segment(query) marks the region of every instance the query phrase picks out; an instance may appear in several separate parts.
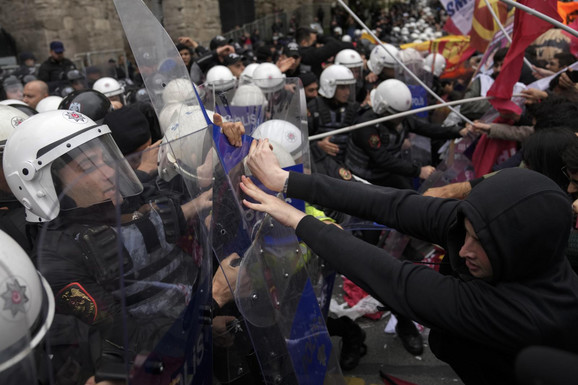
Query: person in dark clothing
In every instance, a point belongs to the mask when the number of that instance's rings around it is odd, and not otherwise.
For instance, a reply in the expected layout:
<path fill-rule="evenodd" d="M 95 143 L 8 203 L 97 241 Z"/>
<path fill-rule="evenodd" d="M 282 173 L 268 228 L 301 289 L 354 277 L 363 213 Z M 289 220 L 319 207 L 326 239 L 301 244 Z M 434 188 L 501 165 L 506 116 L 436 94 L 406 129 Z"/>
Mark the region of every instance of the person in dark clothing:
<path fill-rule="evenodd" d="M 392 120 L 365 127 L 352 132 L 348 145 L 345 163 L 352 173 L 374 184 L 407 189 L 412 187 L 411 177 L 427 178 L 435 169 L 430 165 L 415 164 L 403 154 L 409 151 L 408 141 L 409 133 L 413 132 L 423 136 L 442 138 L 456 138 L 466 133 L 465 129 L 458 126 L 445 127 L 429 123 L 411 116 Z M 411 105 L 411 93 L 408 87 L 401 81 L 394 79 L 390 79 L 383 82 L 371 93 L 372 109 L 367 111 L 358 119 L 356 123 L 368 122 L 387 115 L 408 110 Z"/>
<path fill-rule="evenodd" d="M 0 105 L 0 229 L 12 237 L 29 255 L 32 249 L 32 241 L 27 235 L 26 222 L 24 212 L 24 207 L 17 200 L 11 192 L 9 187 L 6 182 L 3 169 L 3 162 L 2 157 L 7 139 L 17 128 L 19 124 L 28 118 L 25 113 L 10 106 Z"/>
<path fill-rule="evenodd" d="M 209 69 L 217 65 L 223 65 L 226 56 L 231 53 L 236 53 L 234 48 L 227 39 L 220 35 L 218 35 L 211 40 L 209 47 L 210 51 L 204 52 L 195 62 L 198 66 L 202 72 L 205 76 Z"/>
<path fill-rule="evenodd" d="M 318 79 L 314 73 L 310 72 L 306 72 L 299 75 L 299 79 L 300 78 L 303 85 L 305 95 L 307 104 L 317 97 L 319 88 Z"/>
<path fill-rule="evenodd" d="M 20 63 L 20 67 L 11 74 L 15 76 L 19 79 L 24 83 L 36 78 L 37 69 L 36 66 L 36 59 L 34 55 L 30 52 L 22 52 L 19 56 Z"/>
<path fill-rule="evenodd" d="M 65 50 L 62 42 L 58 41 L 54 41 L 50 43 L 50 57 L 42 63 L 38 71 L 38 80 L 42 80 L 48 84 L 51 92 L 57 88 L 62 82 L 66 81 L 66 73 L 71 70 L 76 69 L 75 64 L 69 59 L 64 57 L 64 52 Z"/>
<path fill-rule="evenodd" d="M 443 246 L 447 253 L 439 272 L 426 267 L 396 260 L 383 250 L 370 245 L 332 226 L 327 226 L 291 207 L 276 197 L 263 193 L 247 178 L 242 178 L 241 189 L 257 203 L 243 202 L 250 208 L 267 212 L 287 226 L 293 227 L 298 237 L 339 271 L 388 306 L 430 328 L 429 342 L 432 352 L 440 359 L 448 363 L 466 384 L 515 384 L 514 361 L 519 352 L 530 345 L 543 345 L 576 353 L 578 334 L 575 326 L 578 321 L 578 279 L 564 255 L 572 219 L 567 196 L 552 180 L 536 172 L 519 168 L 503 170 L 476 186 L 464 201 L 424 197 L 412 191 L 348 183 L 319 175 L 303 175 L 283 171 L 276 165 L 267 141 L 252 145 L 247 161 L 253 175 L 272 191 L 285 191 L 287 196 L 325 205 L 364 218 L 376 221 L 416 237 Z"/>
<path fill-rule="evenodd" d="M 321 75 L 320 82 L 319 96 L 308 103 L 308 120 L 309 136 L 328 132 L 351 125 L 357 117 L 359 106 L 353 99 L 353 94 L 356 81 L 352 72 L 345 66 L 336 64 L 325 69 Z M 320 167 L 327 156 L 340 164 L 344 164 L 349 134 L 345 133 L 326 137 L 312 143 L 311 147 L 313 162 Z"/>
<path fill-rule="evenodd" d="M 308 68 L 319 77 L 323 69 L 322 64 L 342 50 L 348 48 L 352 49 L 355 47 L 350 43 L 339 41 L 331 37 L 317 34 L 313 30 L 306 28 L 299 28 L 296 33 L 296 41 L 300 48 L 299 48 L 301 56 L 301 64 L 305 71 Z"/>

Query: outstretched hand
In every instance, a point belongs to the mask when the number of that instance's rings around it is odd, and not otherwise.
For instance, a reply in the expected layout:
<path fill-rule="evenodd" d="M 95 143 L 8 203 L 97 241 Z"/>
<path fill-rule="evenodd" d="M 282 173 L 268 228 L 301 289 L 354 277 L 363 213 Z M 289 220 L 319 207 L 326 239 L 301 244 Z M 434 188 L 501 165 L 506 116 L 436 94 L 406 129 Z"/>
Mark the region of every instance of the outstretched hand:
<path fill-rule="evenodd" d="M 249 152 L 246 159 L 246 163 L 249 167 L 251 174 L 261 181 L 265 187 L 273 191 L 281 192 L 286 181 L 289 176 L 289 172 L 282 169 L 273 151 L 273 147 L 267 138 L 260 140 L 254 140 L 251 144 Z"/>
<path fill-rule="evenodd" d="M 251 198 L 257 202 L 255 203 L 250 202 L 246 199 L 243 199 L 243 204 L 249 208 L 258 211 L 268 213 L 279 222 L 284 225 L 295 229 L 301 220 L 306 214 L 290 205 L 284 201 L 274 196 L 267 194 L 252 182 L 250 178 L 243 176 L 240 185 L 242 191 Z"/>
<path fill-rule="evenodd" d="M 220 114 L 216 113 L 213 116 L 213 121 L 215 125 L 221 127 L 223 133 L 227 138 L 230 144 L 236 147 L 242 147 L 242 136 L 245 132 L 245 128 L 241 122 L 225 122 Z"/>

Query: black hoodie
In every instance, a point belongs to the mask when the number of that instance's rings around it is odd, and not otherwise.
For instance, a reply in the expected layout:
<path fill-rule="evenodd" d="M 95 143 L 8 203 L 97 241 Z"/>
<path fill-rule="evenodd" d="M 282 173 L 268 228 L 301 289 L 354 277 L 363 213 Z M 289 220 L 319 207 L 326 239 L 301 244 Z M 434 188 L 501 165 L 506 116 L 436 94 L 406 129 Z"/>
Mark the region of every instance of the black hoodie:
<path fill-rule="evenodd" d="M 564 255 L 571 223 L 570 201 L 554 182 L 538 173 L 518 168 L 502 171 L 477 186 L 464 201 L 424 197 L 414 192 L 341 181 L 317 175 L 290 174 L 287 195 L 390 226 L 402 232 L 443 246 L 451 263 L 448 275 L 443 275 L 427 267 L 396 260 L 383 250 L 368 244 L 333 226 L 327 226 L 307 215 L 299 224 L 296 232 L 317 254 L 329 261 L 339 271 L 392 309 L 431 328 L 429 340 L 431 349 L 437 357 L 449 363 L 466 384 L 515 384 L 514 359 L 523 348 L 532 345 L 545 345 L 578 353 L 578 278 L 571 269 Z M 469 219 L 492 265 L 494 273 L 492 280 L 477 279 L 470 275 L 458 253 L 465 239 L 464 216 Z"/>

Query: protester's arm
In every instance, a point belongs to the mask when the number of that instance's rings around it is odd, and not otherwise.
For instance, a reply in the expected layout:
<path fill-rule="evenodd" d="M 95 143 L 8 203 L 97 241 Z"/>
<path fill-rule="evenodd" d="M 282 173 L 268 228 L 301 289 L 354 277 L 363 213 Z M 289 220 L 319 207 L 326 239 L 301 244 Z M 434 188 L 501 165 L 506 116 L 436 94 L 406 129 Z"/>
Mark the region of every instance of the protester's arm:
<path fill-rule="evenodd" d="M 534 132 L 534 126 L 519 126 L 503 124 L 496 123 L 492 123 L 487 133 L 488 137 L 491 138 L 507 140 L 512 140 L 520 142 L 524 140 Z"/>
<path fill-rule="evenodd" d="M 323 46 L 314 48 L 310 48 L 307 50 L 303 51 L 302 60 L 303 64 L 314 66 L 319 65 L 336 54 L 343 49 L 348 48 L 354 48 L 350 43 L 346 43 L 340 42 L 333 38 L 328 37 L 322 39 L 318 38 L 318 42 L 322 43 Z"/>
<path fill-rule="evenodd" d="M 303 213 L 280 199 L 263 192 L 244 176 L 240 188 L 257 203 L 243 202 L 247 207 L 268 213 L 285 225 L 296 229 L 296 233 L 314 252 L 327 261 L 339 272 L 345 275 L 360 287 L 395 311 L 427 326 L 447 331 L 486 344 L 513 344 L 518 343 L 514 339 L 518 332 L 492 321 L 493 313 L 487 311 L 488 307 L 505 305 L 496 303 L 497 296 L 493 295 L 493 287 L 484 283 L 480 285 L 465 282 L 450 276 L 445 276 L 428 267 L 399 261 L 382 249 L 372 245 L 335 226 L 329 226 L 314 218 Z M 512 310 L 502 317 L 508 325 L 530 321 L 518 311 Z M 449 223 L 439 222 L 436 226 L 443 227 L 447 233 Z M 411 199 L 412 195 L 404 195 L 404 199 Z M 444 216 L 443 210 L 438 210 L 440 217 Z M 511 305 L 507 299 L 503 299 L 506 305 Z M 523 318 L 523 321 L 516 321 L 516 317 Z M 311 176 L 303 175 L 309 179 L 316 179 Z M 344 182 L 353 185 L 357 183 Z"/>
<path fill-rule="evenodd" d="M 410 126 L 410 131 L 420 135 L 425 136 L 436 139 L 449 139 L 458 138 L 463 136 L 467 133 L 467 129 L 461 126 L 457 125 L 447 126 L 443 126 L 439 124 L 430 123 L 426 121 L 419 118 L 413 117 L 408 117 L 408 123 Z"/>
<path fill-rule="evenodd" d="M 343 181 L 317 174 L 313 175 L 290 173 L 281 169 L 269 146 L 268 141 L 261 141 L 258 145 L 253 142 L 247 161 L 252 173 L 256 177 L 268 188 L 274 191 L 282 191 L 287 179 L 287 195 L 299 199 L 362 218 L 372 220 L 395 228 L 404 233 L 439 244 L 445 244 L 446 229 L 453 218 L 454 212 L 458 201 L 423 197 L 410 190 L 403 190 Z"/>

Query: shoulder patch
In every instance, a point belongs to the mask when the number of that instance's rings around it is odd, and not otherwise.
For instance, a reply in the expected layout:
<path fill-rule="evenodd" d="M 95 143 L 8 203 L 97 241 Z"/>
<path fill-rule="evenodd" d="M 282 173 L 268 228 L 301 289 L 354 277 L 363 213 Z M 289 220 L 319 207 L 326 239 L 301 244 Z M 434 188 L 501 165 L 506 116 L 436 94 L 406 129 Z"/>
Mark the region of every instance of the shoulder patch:
<path fill-rule="evenodd" d="M 345 180 L 348 181 L 352 179 L 351 171 L 345 168 L 341 167 L 338 171 L 340 177 Z"/>
<path fill-rule="evenodd" d="M 380 138 L 378 134 L 372 134 L 369 138 L 369 144 L 370 148 L 374 149 L 378 149 L 381 147 L 381 143 Z"/>
<path fill-rule="evenodd" d="M 64 313 L 73 315 L 85 322 L 91 324 L 97 319 L 97 304 L 90 294 L 83 288 L 81 284 L 77 282 L 73 282 L 68 285 L 59 291 L 56 296 L 56 305 L 59 311 Z"/>

